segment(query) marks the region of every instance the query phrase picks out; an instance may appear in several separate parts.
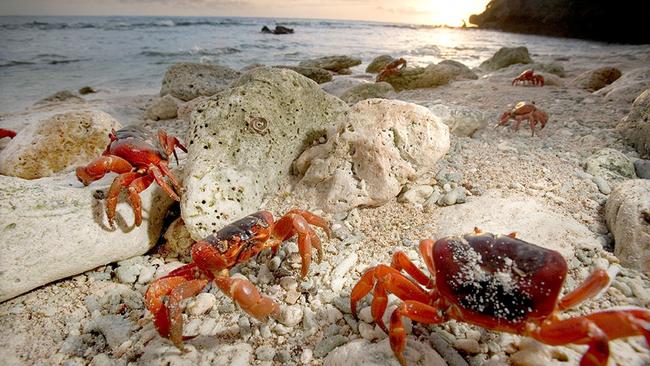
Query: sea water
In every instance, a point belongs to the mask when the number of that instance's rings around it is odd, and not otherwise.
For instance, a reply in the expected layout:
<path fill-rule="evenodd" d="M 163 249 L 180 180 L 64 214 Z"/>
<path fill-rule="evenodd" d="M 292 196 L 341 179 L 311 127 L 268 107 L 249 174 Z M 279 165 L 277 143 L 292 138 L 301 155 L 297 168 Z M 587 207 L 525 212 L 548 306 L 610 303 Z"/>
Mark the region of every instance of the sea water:
<path fill-rule="evenodd" d="M 476 67 L 501 47 L 527 46 L 532 54 L 562 58 L 567 56 L 593 58 L 601 57 L 605 53 L 624 51 L 635 46 L 611 45 L 595 42 L 506 33 L 493 31 L 357 21 L 226 17 L 0 17 L 0 113 L 19 111 L 47 95 L 62 90 L 75 90 L 86 85 L 110 93 L 155 93 L 159 88 L 166 69 L 176 62 L 197 62 L 221 64 L 237 69 L 256 63 L 271 65 L 296 65 L 300 60 L 331 55 L 346 55 L 361 58 L 364 63 L 352 70 L 360 73 L 374 57 L 384 54 L 408 58 L 410 65 L 425 65 L 447 59 L 457 60 L 471 67 Z M 277 35 L 260 33 L 262 26 L 274 27 L 279 24 L 295 29 L 295 34 Z"/>

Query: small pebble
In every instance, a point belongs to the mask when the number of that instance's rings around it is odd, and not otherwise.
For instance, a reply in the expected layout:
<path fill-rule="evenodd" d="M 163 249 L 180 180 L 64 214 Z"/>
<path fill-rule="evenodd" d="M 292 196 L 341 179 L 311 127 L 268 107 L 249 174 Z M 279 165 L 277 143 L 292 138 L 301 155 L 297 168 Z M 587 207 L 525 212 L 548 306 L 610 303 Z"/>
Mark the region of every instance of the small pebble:
<path fill-rule="evenodd" d="M 255 351 L 255 354 L 258 360 L 265 361 L 271 361 L 275 355 L 275 350 L 272 346 L 266 345 L 258 347 Z"/>
<path fill-rule="evenodd" d="M 300 297 L 301 295 L 302 294 L 294 290 L 290 290 L 289 292 L 288 290 L 285 296 L 285 301 L 286 303 L 291 305 L 295 304 Z"/>
<path fill-rule="evenodd" d="M 605 179 L 600 176 L 596 176 L 592 178 L 592 180 L 597 186 L 600 192 L 606 195 L 610 194 L 611 193 L 611 189 L 609 185 Z"/>
<path fill-rule="evenodd" d="M 215 296 L 211 293 L 201 293 L 196 296 L 190 302 L 187 306 L 187 312 L 192 315 L 199 315 L 207 313 L 214 305 L 216 301 Z"/>
<path fill-rule="evenodd" d="M 300 362 L 303 364 L 309 364 L 313 359 L 313 352 L 312 350 L 308 348 L 304 348 L 300 356 Z"/>
<path fill-rule="evenodd" d="M 300 323 L 303 318 L 303 311 L 301 305 L 292 305 L 290 306 L 286 306 L 283 310 L 280 317 L 279 321 L 283 324 L 289 327 L 292 327 Z"/>
<path fill-rule="evenodd" d="M 344 336 L 340 335 L 336 335 L 329 337 L 325 338 L 316 344 L 312 355 L 318 358 L 324 357 L 331 351 L 335 348 L 348 342 L 348 338 Z"/>
<path fill-rule="evenodd" d="M 474 339 L 457 339 L 453 344 L 454 348 L 455 348 L 469 354 L 475 354 L 479 353 L 480 349 L 480 347 L 478 341 Z"/>

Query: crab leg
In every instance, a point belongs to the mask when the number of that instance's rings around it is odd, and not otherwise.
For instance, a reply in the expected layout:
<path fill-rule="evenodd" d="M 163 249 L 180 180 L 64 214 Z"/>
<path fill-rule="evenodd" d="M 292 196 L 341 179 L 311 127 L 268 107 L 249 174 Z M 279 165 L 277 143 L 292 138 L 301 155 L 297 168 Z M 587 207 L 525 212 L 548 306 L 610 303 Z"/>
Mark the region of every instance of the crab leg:
<path fill-rule="evenodd" d="M 113 181 L 109 189 L 107 194 L 106 203 L 107 217 L 110 224 L 112 225 L 115 217 L 117 203 L 119 196 L 120 191 L 122 187 L 128 187 L 133 181 L 142 176 L 139 172 L 127 172 L 116 177 Z M 136 222 L 137 220 L 137 212 L 136 214 Z M 135 213 L 135 207 L 134 210 Z"/>
<path fill-rule="evenodd" d="M 419 283 L 427 288 L 433 288 L 433 282 L 431 278 L 424 273 L 413 263 L 409 259 L 404 252 L 399 251 L 394 253 L 391 264 L 391 266 L 399 271 L 403 270 Z"/>
<path fill-rule="evenodd" d="M 445 322 L 447 319 L 439 315 L 439 311 L 437 307 L 416 301 L 407 300 L 394 310 L 391 315 L 389 336 L 391 348 L 402 366 L 406 366 L 406 361 L 402 353 L 406 344 L 406 334 L 401 317 L 405 316 L 414 321 L 426 324 L 439 324 Z"/>
<path fill-rule="evenodd" d="M 139 193 L 143 191 L 150 186 L 154 179 L 150 175 L 142 176 L 133 180 L 127 187 L 129 200 L 133 209 L 135 217 L 135 225 L 139 227 L 142 222 L 142 212 L 141 201 Z"/>
<path fill-rule="evenodd" d="M 188 280 L 183 277 L 165 277 L 157 280 L 149 286 L 145 295 L 145 304 L 147 308 L 153 315 L 153 321 L 156 328 L 160 335 L 171 340 L 179 349 L 184 350 L 182 332 L 183 327 L 182 314 L 182 310 L 179 305 L 181 300 L 193 296 L 199 292 L 207 285 L 208 281 L 204 279 L 194 280 Z M 167 298 L 167 303 L 164 302 L 163 298 Z"/>
<path fill-rule="evenodd" d="M 158 184 L 172 199 L 176 201 L 180 201 L 179 196 L 171 188 L 164 179 L 163 175 L 167 175 L 172 183 L 176 189 L 180 191 L 180 186 L 173 175 L 171 173 L 166 165 L 160 162 L 159 166 L 153 165 L 155 164 L 150 164 L 148 168 L 149 173 L 152 177 Z M 162 172 L 160 168 L 164 168 Z"/>
<path fill-rule="evenodd" d="M 181 144 L 179 140 L 174 136 L 169 135 L 163 130 L 159 130 L 157 135 L 160 144 L 168 157 L 173 153 L 178 165 L 178 158 L 174 147 L 179 147 L 182 151 L 187 153 L 187 150 L 185 146 Z"/>
<path fill-rule="evenodd" d="M 359 281 L 353 288 L 350 295 L 351 309 L 352 314 L 356 316 L 357 303 L 370 292 L 374 287 L 373 298 L 371 305 L 371 312 L 375 321 L 383 330 L 387 329 L 382 318 L 388 304 L 387 292 L 393 294 L 403 300 L 413 300 L 427 304 L 430 300 L 430 295 L 424 290 L 407 278 L 394 268 L 384 265 L 379 265 L 370 269 L 364 273 Z"/>
<path fill-rule="evenodd" d="M 297 242 L 302 260 L 301 276 L 305 278 L 312 258 L 311 250 L 312 246 L 316 248 L 318 257 L 318 262 L 320 262 L 323 254 L 321 243 L 319 238 L 315 231 L 310 227 L 310 223 L 316 226 L 323 228 L 329 236 L 330 234 L 329 224 L 323 219 L 309 212 L 300 210 L 291 210 L 277 221 L 274 226 L 271 235 L 273 246 L 277 246 L 282 242 L 297 234 L 298 238 Z"/>
<path fill-rule="evenodd" d="M 214 280 L 215 284 L 227 295 L 233 299 L 243 310 L 256 319 L 262 322 L 266 321 L 269 315 L 279 316 L 279 307 L 272 298 L 261 295 L 255 286 L 248 280 L 240 278 L 234 278 L 227 276 L 217 276 Z"/>
<path fill-rule="evenodd" d="M 76 174 L 79 180 L 86 186 L 92 182 L 102 178 L 107 172 L 114 172 L 120 174 L 126 173 L 133 170 L 133 166 L 126 160 L 120 157 L 112 155 L 105 156 L 102 156 L 92 161 L 85 167 L 76 167 Z"/>
<path fill-rule="evenodd" d="M 597 269 L 578 287 L 563 297 L 558 304 L 558 309 L 563 310 L 568 309 L 584 301 L 597 295 L 610 284 L 611 280 L 609 274 L 604 269 Z"/>
<path fill-rule="evenodd" d="M 613 310 L 594 313 L 586 316 L 571 318 L 563 320 L 552 320 L 545 322 L 535 331 L 530 336 L 548 345 L 561 345 L 570 343 L 579 344 L 586 344 L 590 347 L 581 359 L 580 366 L 606 366 L 609 355 L 609 340 L 625 337 L 641 335 L 645 337 L 646 341 L 650 344 L 650 312 L 644 309 L 630 309 L 626 310 Z"/>
<path fill-rule="evenodd" d="M 433 251 L 433 247 L 435 243 L 432 239 L 427 239 L 421 241 L 419 245 L 419 250 L 423 260 L 428 269 L 430 274 L 433 276 L 435 275 L 435 267 L 432 255 Z"/>

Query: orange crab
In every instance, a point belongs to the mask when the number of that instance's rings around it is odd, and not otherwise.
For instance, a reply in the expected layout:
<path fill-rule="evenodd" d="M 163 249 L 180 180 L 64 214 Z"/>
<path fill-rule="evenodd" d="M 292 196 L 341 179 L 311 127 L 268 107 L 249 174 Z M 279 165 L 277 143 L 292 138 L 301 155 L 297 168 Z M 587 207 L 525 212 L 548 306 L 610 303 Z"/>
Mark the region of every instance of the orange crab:
<path fill-rule="evenodd" d="M 0 138 L 8 137 L 12 139 L 16 136 L 16 132 L 11 130 L 0 128 Z"/>
<path fill-rule="evenodd" d="M 195 243 L 191 249 L 193 262 L 177 269 L 152 283 L 146 291 L 145 300 L 146 307 L 153 315 L 154 324 L 160 335 L 171 340 L 177 348 L 184 350 L 182 332 L 183 326 L 181 300 L 196 295 L 211 281 L 228 296 L 232 298 L 244 311 L 260 321 L 266 321 L 269 315 L 279 316 L 279 307 L 271 298 L 261 295 L 254 285 L 246 279 L 229 277 L 229 269 L 248 260 L 266 248 L 271 248 L 274 253 L 279 249 L 280 244 L 297 234 L 298 238 L 297 242 L 302 262 L 301 276 L 305 277 L 311 261 L 311 251 L 313 246 L 317 251 L 319 263 L 322 256 L 321 240 L 309 224 L 322 228 L 329 238 L 331 234 L 329 223 L 324 219 L 307 211 L 292 209 L 275 222 L 270 212 L 262 211 L 252 214 L 230 224 L 203 240 Z"/>
<path fill-rule="evenodd" d="M 513 127 L 513 131 L 518 131 L 520 125 L 523 120 L 528 120 L 533 137 L 535 132 L 535 126 L 540 122 L 542 130 L 544 128 L 548 120 L 548 114 L 536 106 L 534 102 L 529 102 L 521 101 L 516 104 L 515 107 L 510 110 L 506 111 L 502 114 L 498 123 L 495 127 L 501 126 L 507 124 L 510 119 L 514 119 L 516 122 Z"/>
<path fill-rule="evenodd" d="M 391 265 L 379 265 L 366 271 L 351 292 L 351 312 L 356 315 L 357 302 L 373 290 L 371 310 L 374 320 L 389 336 L 391 348 L 401 365 L 407 364 L 402 354 L 406 343 L 406 336 L 401 317 L 428 324 L 439 324 L 451 319 L 477 325 L 487 329 L 529 336 L 548 345 L 585 344 L 589 347 L 580 362 L 580 366 L 605 366 L 609 357 L 608 341 L 619 338 L 642 335 L 650 345 L 650 311 L 639 308 L 600 311 L 583 316 L 560 319 L 557 314 L 597 295 L 609 285 L 613 276 L 603 269 L 596 270 L 578 287 L 559 299 L 559 296 L 569 267 L 561 254 L 515 238 L 515 232 L 508 235 L 492 235 L 475 229 L 475 233 L 460 237 L 452 236 L 433 241 L 429 239 L 420 242 L 420 253 L 432 277 L 427 276 L 401 252 L 395 252 Z M 392 312 L 389 331 L 382 320 L 388 302 L 388 292 L 405 301 Z M 406 277 L 402 270 L 411 277 Z"/>
<path fill-rule="evenodd" d="M 397 73 L 406 67 L 406 60 L 402 58 L 399 58 L 386 65 L 385 67 L 381 69 L 376 79 L 376 83 L 377 82 L 385 81 L 388 77 Z"/>
<path fill-rule="evenodd" d="M 118 197 L 122 187 L 127 187 L 129 200 L 135 215 L 135 225 L 139 226 L 142 222 L 141 201 L 139 194 L 151 185 L 154 180 L 173 200 L 180 201 L 179 197 L 163 178 L 167 177 L 176 190 L 180 192 L 181 188 L 177 179 L 172 173 L 168 166 L 168 158 L 172 153 L 178 161 L 175 149 L 177 147 L 186 153 L 187 151 L 177 138 L 166 134 L 163 130 L 159 130 L 157 136 L 140 126 L 128 126 L 116 131 L 114 129 L 109 135 L 110 141 L 102 156 L 94 160 L 84 167 L 77 167 L 76 172 L 77 178 L 86 186 L 96 180 L 101 179 L 107 172 L 114 172 L 120 174 L 115 179 L 108 191 L 106 209 L 109 222 L 112 226 L 115 215 Z"/>
<path fill-rule="evenodd" d="M 528 82 L 534 85 L 544 86 L 544 76 L 537 74 L 535 74 L 533 69 L 528 69 L 523 71 L 520 75 L 513 79 L 512 85 L 516 85 L 520 83 L 524 84 Z"/>

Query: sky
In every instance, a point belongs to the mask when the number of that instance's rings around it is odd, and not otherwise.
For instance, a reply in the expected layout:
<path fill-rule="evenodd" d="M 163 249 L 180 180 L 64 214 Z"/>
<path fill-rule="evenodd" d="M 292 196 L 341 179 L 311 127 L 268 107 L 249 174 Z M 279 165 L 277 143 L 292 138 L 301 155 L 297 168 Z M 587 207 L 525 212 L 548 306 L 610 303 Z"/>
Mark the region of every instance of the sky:
<path fill-rule="evenodd" d="M 147 15 L 178 16 L 236 16 L 296 18 L 344 19 L 378 21 L 402 23 L 460 26 L 472 14 L 482 12 L 489 0 L 337 0 L 324 1 L 310 0 L 0 0 L 0 15 Z"/>

